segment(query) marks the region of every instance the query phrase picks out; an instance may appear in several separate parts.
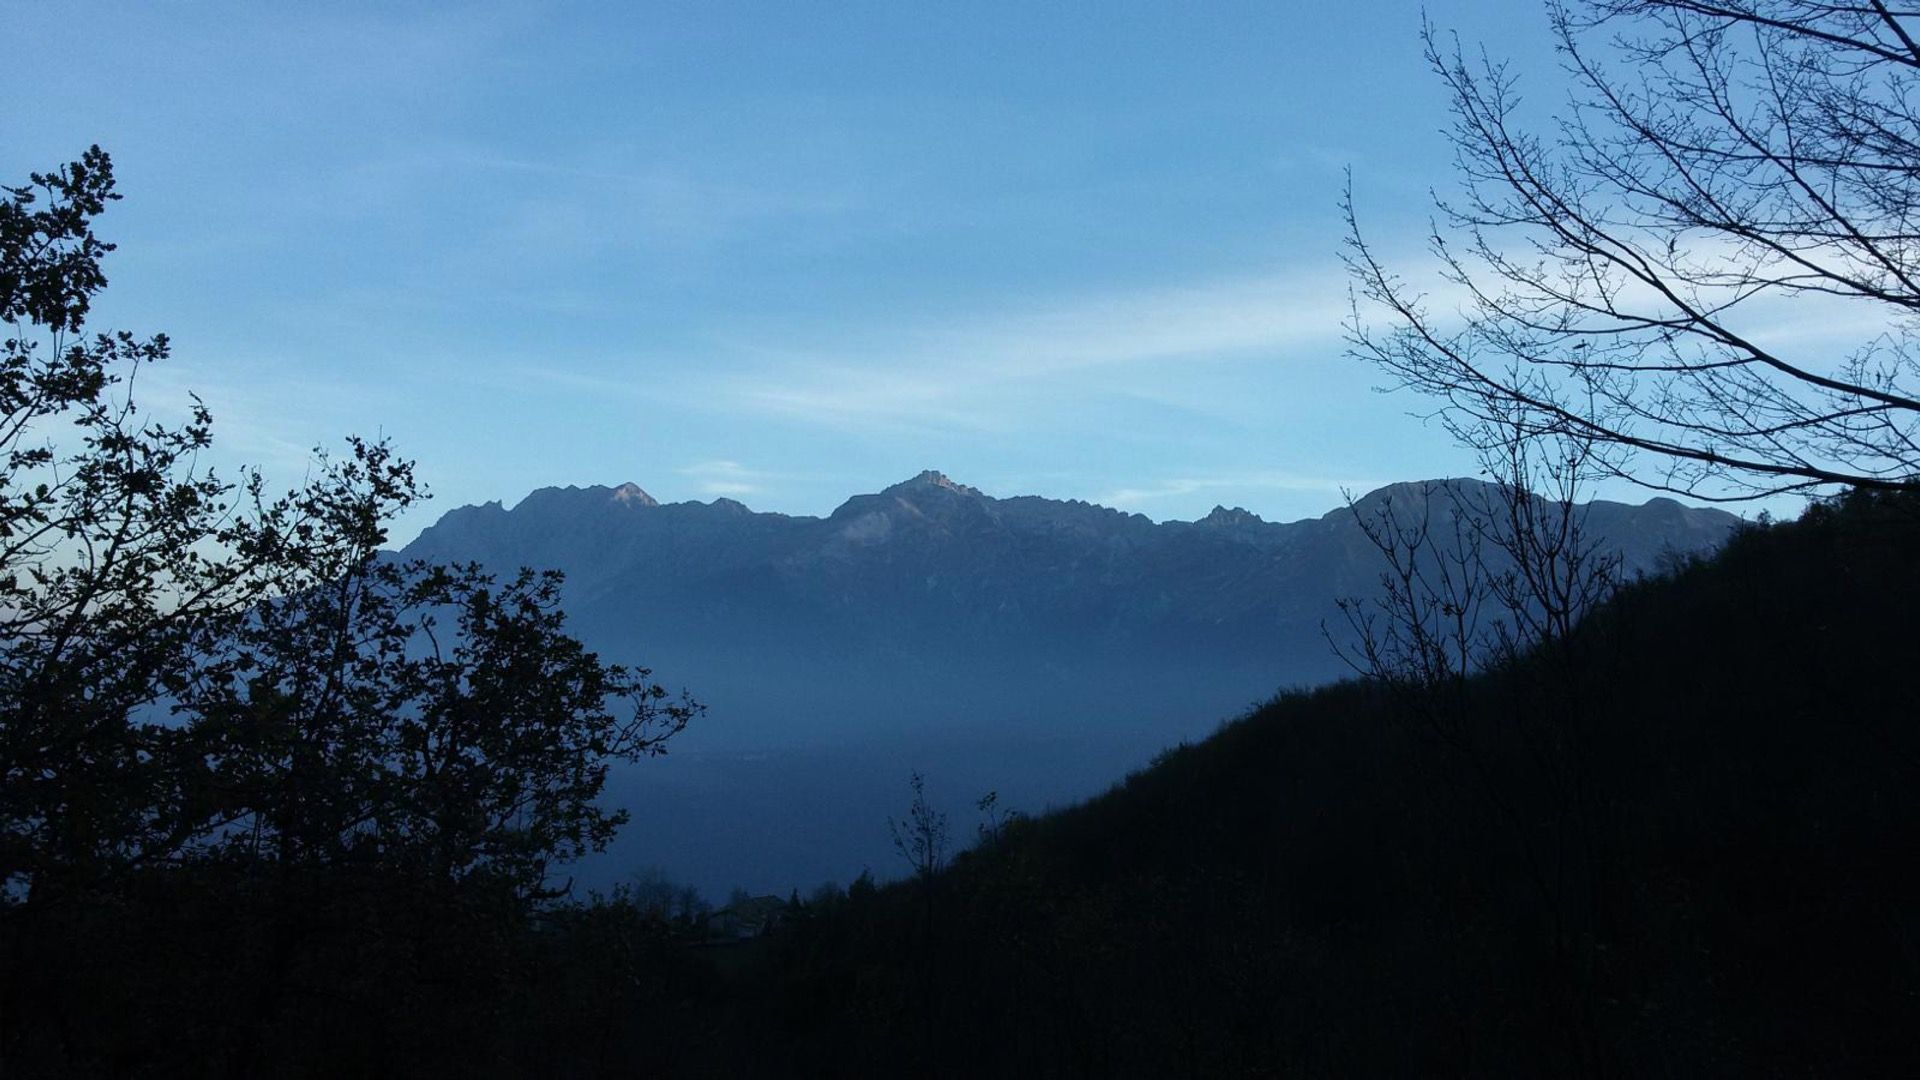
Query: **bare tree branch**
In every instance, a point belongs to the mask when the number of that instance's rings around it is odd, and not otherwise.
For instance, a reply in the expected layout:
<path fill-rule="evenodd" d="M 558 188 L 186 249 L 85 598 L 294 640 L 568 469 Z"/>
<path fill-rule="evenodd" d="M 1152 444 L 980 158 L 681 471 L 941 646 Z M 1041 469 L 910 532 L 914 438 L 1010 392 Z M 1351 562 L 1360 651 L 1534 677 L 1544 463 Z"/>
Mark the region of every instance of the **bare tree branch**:
<path fill-rule="evenodd" d="M 1441 201 L 1428 243 L 1445 280 L 1466 298 L 1457 311 L 1438 311 L 1377 258 L 1348 195 L 1348 264 L 1355 286 L 1349 349 L 1406 387 L 1438 398 L 1456 435 L 1489 423 L 1608 448 L 1594 460 L 1603 471 L 1656 488 L 1722 501 L 1838 486 L 1903 489 L 1920 478 L 1920 352 L 1914 339 L 1920 291 L 1920 62 L 1902 10 L 1778 0 L 1715 4 L 1685 0 L 1595 0 L 1576 11 L 1556 4 L 1549 10 L 1574 91 L 1548 137 L 1517 127 L 1517 86 L 1506 68 L 1427 31 L 1428 61 L 1451 94 L 1458 197 Z M 1779 332 L 1780 319 L 1834 321 L 1863 328 L 1845 345 L 1838 326 L 1812 348 Z M 1608 58 L 1627 59 L 1637 72 L 1623 77 Z"/>

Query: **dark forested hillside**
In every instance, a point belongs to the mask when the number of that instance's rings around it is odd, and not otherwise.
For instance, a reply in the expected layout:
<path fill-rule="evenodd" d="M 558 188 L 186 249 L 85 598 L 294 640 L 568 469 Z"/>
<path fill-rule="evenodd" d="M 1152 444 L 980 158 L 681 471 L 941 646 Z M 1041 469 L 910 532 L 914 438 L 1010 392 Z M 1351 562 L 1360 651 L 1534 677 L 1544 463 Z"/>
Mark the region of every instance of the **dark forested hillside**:
<path fill-rule="evenodd" d="M 1366 683 L 1283 696 L 1201 743 L 1172 751 L 1101 798 L 1069 811 L 998 828 L 943 876 L 807 904 L 733 985 L 732 1015 L 761 1034 L 734 1066 L 771 1074 L 1128 1075 L 1406 1074 L 1910 1075 L 1920 1060 L 1920 874 L 1911 860 L 1920 836 L 1920 730 L 1911 683 L 1920 590 L 1920 504 L 1861 495 L 1790 525 L 1741 534 L 1719 558 L 1631 588 L 1569 644 L 1569 662 L 1537 654 L 1472 681 L 1459 701 L 1418 700 Z"/>

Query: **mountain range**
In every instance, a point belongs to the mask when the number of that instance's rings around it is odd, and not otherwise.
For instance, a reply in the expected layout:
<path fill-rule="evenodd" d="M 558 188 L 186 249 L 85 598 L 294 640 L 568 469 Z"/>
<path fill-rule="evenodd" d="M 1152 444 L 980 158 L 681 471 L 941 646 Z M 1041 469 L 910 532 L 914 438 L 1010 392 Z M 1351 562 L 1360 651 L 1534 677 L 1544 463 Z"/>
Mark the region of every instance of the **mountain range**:
<path fill-rule="evenodd" d="M 1195 737 L 1282 687 L 1326 682 L 1347 672 L 1325 636 L 1339 621 L 1336 600 L 1377 594 L 1382 561 L 1357 519 L 1389 505 L 1408 516 L 1489 499 L 1491 485 L 1465 479 L 1391 485 L 1317 518 L 1280 524 L 1225 506 L 1194 522 L 1160 521 L 1088 503 L 1027 496 L 997 498 L 930 470 L 876 493 L 853 496 L 824 518 L 755 512 L 733 499 L 660 504 L 637 485 L 542 488 L 509 509 L 496 502 L 451 510 L 403 550 L 408 557 L 563 570 L 571 629 L 608 659 L 651 667 L 657 679 L 707 703 L 710 712 L 681 738 L 669 763 L 649 763 L 616 777 L 614 794 L 636 810 L 623 858 L 653 862 L 708 889 L 744 883 L 771 890 L 887 868 L 886 815 L 911 770 L 955 805 L 994 789 L 1005 804 L 1033 809 L 1090 795 L 1168 745 Z M 1588 503 L 1586 527 L 1634 573 L 1653 570 L 1664 556 L 1713 550 L 1739 522 L 1733 515 L 1657 498 L 1642 504 Z"/>

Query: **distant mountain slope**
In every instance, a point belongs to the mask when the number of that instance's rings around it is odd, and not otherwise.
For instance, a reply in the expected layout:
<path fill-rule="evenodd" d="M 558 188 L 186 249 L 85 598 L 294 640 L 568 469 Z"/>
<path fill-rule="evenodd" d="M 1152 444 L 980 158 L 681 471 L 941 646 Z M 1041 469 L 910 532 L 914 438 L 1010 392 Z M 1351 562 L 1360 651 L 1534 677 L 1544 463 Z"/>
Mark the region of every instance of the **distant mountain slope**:
<path fill-rule="evenodd" d="M 713 683 L 740 654 L 825 675 L 838 667 L 875 675 L 1026 681 L 1186 667 L 1234 675 L 1229 706 L 1288 682 L 1316 682 L 1339 673 L 1320 632 L 1336 597 L 1371 593 L 1380 563 L 1345 507 L 1299 523 L 1269 523 L 1243 510 L 1220 508 L 1198 522 L 1164 522 L 1080 502 L 1030 497 L 997 499 L 930 470 L 878 493 L 852 497 L 825 519 L 756 513 L 733 500 L 660 505 L 637 486 L 541 489 L 510 510 L 491 504 L 453 510 L 406 549 L 408 555 L 556 568 L 568 574 L 570 614 L 588 640 L 613 655 L 642 659 L 697 686 Z M 1719 544 L 1737 518 L 1658 499 L 1642 505 L 1594 503 L 1589 518 L 1597 535 L 1623 552 L 1630 571 L 1650 568 L 1663 551 L 1698 552 Z M 1366 495 L 1361 506 L 1486 495 L 1478 481 L 1455 480 L 1429 485 L 1401 484 Z"/>
<path fill-rule="evenodd" d="M 764 894 L 888 867 L 895 857 L 884 824 L 909 769 L 927 772 L 930 788 L 956 808 L 992 789 L 1010 805 L 1033 810 L 1088 796 L 1174 741 L 1197 737 L 1282 686 L 1320 683 L 1346 673 L 1321 633 L 1338 597 L 1373 593 L 1381 562 L 1345 507 L 1298 523 L 1268 523 L 1243 510 L 1219 509 L 1197 522 L 1163 522 L 1077 501 L 993 497 L 929 471 L 878 493 L 855 496 L 823 519 L 754 512 L 734 500 L 660 505 L 637 486 L 540 489 L 509 510 L 497 504 L 452 510 L 407 548 L 406 555 L 564 570 L 571 626 L 607 658 L 649 665 L 667 686 L 689 688 L 711 711 L 677 741 L 670 758 L 615 774 L 613 792 L 634 814 L 616 853 L 580 874 L 601 881 L 634 862 L 654 862 L 720 896 L 736 884 Z M 1590 522 L 1637 569 L 1651 567 L 1662 551 L 1700 552 L 1722 542 L 1736 518 L 1659 499 L 1643 505 L 1594 504 Z M 1487 492 L 1476 480 L 1400 485 L 1365 496 L 1362 507 L 1477 497 Z"/>

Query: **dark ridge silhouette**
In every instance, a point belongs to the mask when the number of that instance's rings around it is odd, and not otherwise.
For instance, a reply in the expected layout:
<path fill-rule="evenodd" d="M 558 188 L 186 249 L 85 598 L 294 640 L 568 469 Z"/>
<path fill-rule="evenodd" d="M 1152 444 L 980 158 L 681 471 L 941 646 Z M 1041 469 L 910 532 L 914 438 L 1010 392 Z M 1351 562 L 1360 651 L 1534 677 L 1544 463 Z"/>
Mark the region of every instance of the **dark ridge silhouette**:
<path fill-rule="evenodd" d="M 1473 679 L 1454 708 L 1460 727 L 1436 729 L 1424 703 L 1374 683 L 1284 694 L 1206 740 L 1170 751 L 1099 798 L 1061 813 L 1009 821 L 983 802 L 979 844 L 937 877 L 817 894 L 726 985 L 731 1014 L 761 1035 L 719 1067 L 740 1075 L 1910 1075 L 1920 1064 L 1914 912 L 1919 911 L 1920 736 L 1908 682 L 1920 586 L 1920 499 L 1855 495 L 1793 524 L 1741 533 L 1721 555 L 1628 588 L 1568 642 L 1573 667 L 1534 653 Z"/>

